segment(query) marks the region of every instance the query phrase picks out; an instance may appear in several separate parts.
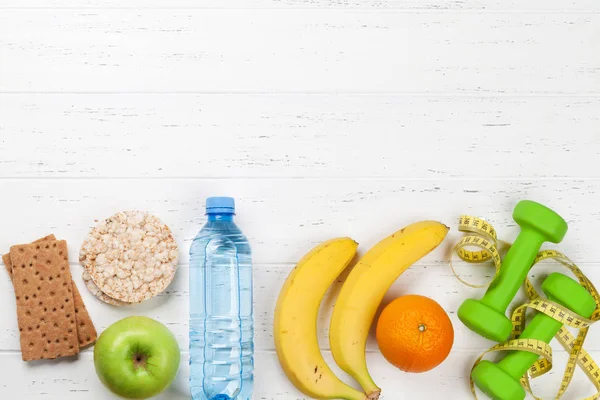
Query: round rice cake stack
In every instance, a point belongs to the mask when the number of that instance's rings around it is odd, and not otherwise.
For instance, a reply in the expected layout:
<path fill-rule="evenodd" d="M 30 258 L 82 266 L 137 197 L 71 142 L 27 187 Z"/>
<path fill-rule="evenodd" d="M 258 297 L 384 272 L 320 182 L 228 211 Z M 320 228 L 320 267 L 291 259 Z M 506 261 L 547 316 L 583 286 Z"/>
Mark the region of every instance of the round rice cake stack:
<path fill-rule="evenodd" d="M 95 297 L 104 302 L 111 305 L 115 306 L 120 307 L 132 304 L 115 299 L 107 295 L 99 289 L 97 285 L 93 281 L 87 269 L 84 269 L 82 276 L 82 278 L 87 288 Z"/>
<path fill-rule="evenodd" d="M 84 281 L 92 293 L 101 300 L 114 305 L 124 305 L 128 303 L 137 303 L 151 298 L 163 292 L 174 278 L 179 256 L 178 248 L 170 230 L 160 219 L 148 213 L 139 211 L 124 211 L 98 223 L 90 232 L 82 245 L 80 252 L 80 260 L 90 278 L 84 273 Z"/>

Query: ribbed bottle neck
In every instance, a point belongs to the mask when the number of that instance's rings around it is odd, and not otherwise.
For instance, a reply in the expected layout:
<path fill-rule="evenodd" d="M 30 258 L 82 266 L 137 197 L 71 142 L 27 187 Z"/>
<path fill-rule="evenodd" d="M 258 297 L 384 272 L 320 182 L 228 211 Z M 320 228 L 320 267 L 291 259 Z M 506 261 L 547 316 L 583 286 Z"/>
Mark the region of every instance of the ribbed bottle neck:
<path fill-rule="evenodd" d="M 233 221 L 234 215 L 233 213 L 209 213 L 208 216 L 208 221 Z"/>

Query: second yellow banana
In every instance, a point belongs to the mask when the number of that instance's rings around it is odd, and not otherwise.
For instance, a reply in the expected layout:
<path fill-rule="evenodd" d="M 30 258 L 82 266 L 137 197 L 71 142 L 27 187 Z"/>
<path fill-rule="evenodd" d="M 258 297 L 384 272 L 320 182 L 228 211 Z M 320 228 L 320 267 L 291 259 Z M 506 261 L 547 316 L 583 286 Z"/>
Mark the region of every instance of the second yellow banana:
<path fill-rule="evenodd" d="M 335 305 L 330 325 L 330 347 L 335 360 L 340 368 L 352 376 L 364 389 L 370 400 L 379 399 L 380 390 L 369 374 L 366 363 L 366 347 L 367 337 L 376 312 L 385 294 L 394 281 L 409 267 L 438 246 L 444 239 L 450 228 L 436 221 L 421 221 L 408 226 L 384 239 L 367 252 L 352 270 L 342 288 Z"/>

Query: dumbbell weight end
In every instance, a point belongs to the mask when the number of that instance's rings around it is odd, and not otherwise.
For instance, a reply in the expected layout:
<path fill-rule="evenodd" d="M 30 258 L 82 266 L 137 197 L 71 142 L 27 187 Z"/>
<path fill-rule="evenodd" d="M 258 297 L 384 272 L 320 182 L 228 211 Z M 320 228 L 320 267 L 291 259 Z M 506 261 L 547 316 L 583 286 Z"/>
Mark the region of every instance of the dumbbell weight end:
<path fill-rule="evenodd" d="M 472 370 L 471 377 L 476 385 L 493 400 L 523 400 L 526 394 L 520 383 L 520 379 L 539 357 L 537 354 L 523 351 L 511 351 L 501 361 L 496 364 L 486 360 L 482 361 Z M 558 273 L 554 273 L 549 275 L 543 284 L 542 289 L 549 299 L 585 318 L 590 318 L 596 307 L 596 303 L 588 291 L 571 278 Z M 523 339 L 537 339 L 549 343 L 561 327 L 562 323 L 542 313 L 537 313 L 519 337 Z"/>

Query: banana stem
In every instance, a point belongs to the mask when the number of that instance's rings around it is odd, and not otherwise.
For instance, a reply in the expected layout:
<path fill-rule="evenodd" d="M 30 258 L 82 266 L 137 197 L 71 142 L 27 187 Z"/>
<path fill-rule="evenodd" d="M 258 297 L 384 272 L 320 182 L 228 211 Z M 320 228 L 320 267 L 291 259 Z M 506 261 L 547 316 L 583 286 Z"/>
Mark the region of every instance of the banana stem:
<path fill-rule="evenodd" d="M 375 400 L 379 399 L 380 394 L 381 390 L 374 382 L 368 372 L 366 374 L 358 376 L 359 375 L 353 375 L 354 379 L 358 382 L 366 394 L 368 400 Z M 366 371 L 366 367 L 362 370 Z"/>

